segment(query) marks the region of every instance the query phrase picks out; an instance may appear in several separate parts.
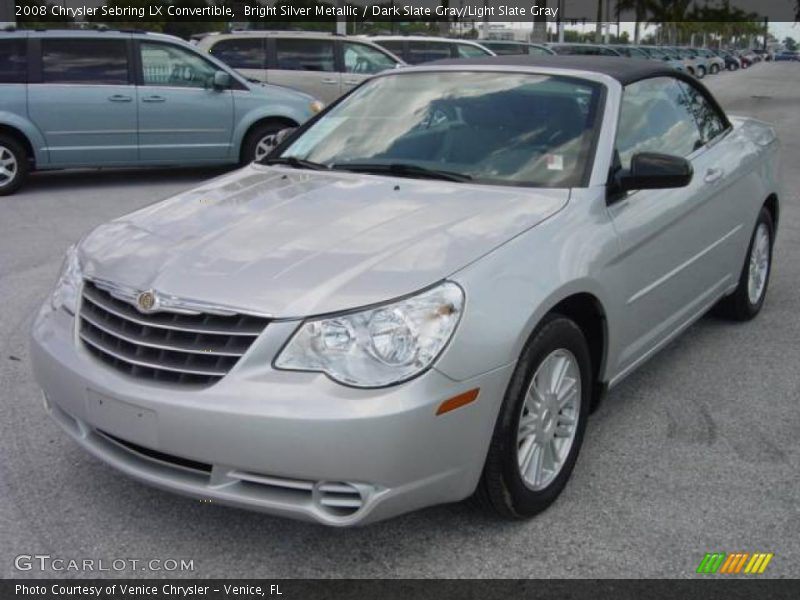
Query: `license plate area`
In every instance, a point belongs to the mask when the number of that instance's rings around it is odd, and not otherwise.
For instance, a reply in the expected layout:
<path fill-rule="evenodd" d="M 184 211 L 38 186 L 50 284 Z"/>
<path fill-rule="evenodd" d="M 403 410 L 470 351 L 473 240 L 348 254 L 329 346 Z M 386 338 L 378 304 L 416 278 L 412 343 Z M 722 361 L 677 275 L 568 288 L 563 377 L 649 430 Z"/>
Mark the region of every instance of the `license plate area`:
<path fill-rule="evenodd" d="M 127 402 L 116 399 L 89 389 L 87 393 L 87 414 L 89 422 L 96 428 L 107 432 L 122 439 L 147 447 L 158 448 L 157 429 L 157 415 L 155 411 Z"/>

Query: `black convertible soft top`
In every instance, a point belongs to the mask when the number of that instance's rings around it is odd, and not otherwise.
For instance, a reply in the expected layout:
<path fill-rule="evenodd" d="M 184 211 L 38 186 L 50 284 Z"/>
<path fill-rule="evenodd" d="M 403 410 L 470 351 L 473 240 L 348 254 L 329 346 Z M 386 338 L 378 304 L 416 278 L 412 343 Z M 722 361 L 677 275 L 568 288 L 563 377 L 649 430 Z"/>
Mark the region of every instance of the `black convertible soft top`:
<path fill-rule="evenodd" d="M 529 55 L 505 55 L 441 60 L 420 65 L 425 66 L 451 65 L 456 66 L 488 66 L 543 67 L 582 70 L 604 74 L 617 80 L 623 85 L 644 79 L 661 76 L 674 76 L 681 73 L 663 61 L 618 57 L 596 56 L 562 55 L 543 56 Z"/>

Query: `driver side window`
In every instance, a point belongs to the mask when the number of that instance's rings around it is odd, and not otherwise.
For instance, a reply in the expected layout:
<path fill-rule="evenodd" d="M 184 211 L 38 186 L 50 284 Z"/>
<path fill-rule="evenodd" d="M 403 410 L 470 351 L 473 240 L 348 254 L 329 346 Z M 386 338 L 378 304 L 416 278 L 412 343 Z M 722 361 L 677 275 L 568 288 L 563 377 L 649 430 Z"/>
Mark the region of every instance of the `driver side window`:
<path fill-rule="evenodd" d="M 679 81 L 671 77 L 660 77 L 639 81 L 626 86 L 623 95 L 615 146 L 623 168 L 629 168 L 631 157 L 637 152 L 656 152 L 685 157 L 701 146 L 703 142 L 688 99 L 680 85 Z"/>
<path fill-rule="evenodd" d="M 166 44 L 142 42 L 140 47 L 144 86 L 200 88 L 210 88 L 217 69 L 199 56 L 176 46 Z"/>

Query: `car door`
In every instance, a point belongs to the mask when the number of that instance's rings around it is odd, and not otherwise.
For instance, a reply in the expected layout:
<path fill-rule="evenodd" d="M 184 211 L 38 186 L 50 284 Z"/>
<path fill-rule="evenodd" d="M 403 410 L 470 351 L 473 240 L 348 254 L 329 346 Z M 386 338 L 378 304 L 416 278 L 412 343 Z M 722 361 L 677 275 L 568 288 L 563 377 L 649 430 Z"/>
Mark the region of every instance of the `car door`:
<path fill-rule="evenodd" d="M 109 37 L 69 37 L 45 36 L 31 40 L 31 50 L 33 57 L 32 74 L 28 88 L 28 113 L 31 120 L 41 132 L 44 137 L 52 166 L 95 166 L 134 163 L 137 159 L 137 133 L 136 90 L 129 58 L 129 36 Z"/>
<path fill-rule="evenodd" d="M 624 374 L 657 349 L 678 330 L 707 308 L 733 283 L 730 263 L 720 259 L 737 234 L 726 217 L 716 180 L 707 175 L 715 160 L 704 140 L 682 82 L 672 77 L 658 77 L 629 84 L 624 90 L 615 147 L 621 168 L 629 168 L 632 155 L 638 152 L 657 152 L 686 157 L 693 165 L 694 175 L 690 184 L 684 188 L 635 191 L 619 198 L 610 198 L 609 212 L 620 239 L 621 253 L 615 264 L 613 281 L 625 303 L 621 315 L 620 340 L 622 347 L 616 369 L 619 374 Z"/>
<path fill-rule="evenodd" d="M 263 82 L 267 81 L 266 37 L 260 37 L 249 36 L 224 39 L 217 42 L 209 49 L 210 54 L 248 78 Z"/>
<path fill-rule="evenodd" d="M 270 51 L 270 62 L 267 74 L 267 82 L 292 88 L 309 94 L 327 103 L 339 98 L 341 85 L 341 75 L 336 68 L 334 39 L 278 37 L 270 41 L 274 49 Z"/>
<path fill-rule="evenodd" d="M 154 164 L 229 160 L 234 154 L 231 147 L 233 130 L 234 108 L 232 91 L 216 89 L 213 85 L 214 75 L 220 68 L 192 50 L 166 42 L 137 41 L 141 66 L 139 94 L 139 155 L 142 162 Z"/>
<path fill-rule="evenodd" d="M 342 75 L 340 92 L 343 94 L 348 92 L 354 87 L 375 74 L 397 66 L 397 61 L 384 52 L 370 45 L 358 42 L 344 41 L 341 43 L 342 63 Z"/>

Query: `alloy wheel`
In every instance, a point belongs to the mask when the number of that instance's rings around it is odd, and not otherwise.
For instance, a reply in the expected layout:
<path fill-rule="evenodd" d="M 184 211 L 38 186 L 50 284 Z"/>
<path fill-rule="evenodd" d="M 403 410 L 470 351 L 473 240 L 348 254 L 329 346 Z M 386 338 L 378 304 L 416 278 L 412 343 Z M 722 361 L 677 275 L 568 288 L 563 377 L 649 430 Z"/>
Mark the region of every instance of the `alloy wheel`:
<path fill-rule="evenodd" d="M 14 154 L 7 148 L 3 146 L 0 146 L 0 187 L 10 184 L 14 180 L 17 175 L 18 167 L 17 160 Z"/>
<path fill-rule="evenodd" d="M 770 235 L 768 227 L 765 223 L 759 223 L 755 233 L 750 254 L 749 263 L 748 286 L 748 298 L 752 304 L 757 304 L 760 300 L 765 288 L 769 270 L 770 254 Z"/>
<path fill-rule="evenodd" d="M 265 158 L 276 146 L 276 133 L 271 133 L 266 135 L 260 140 L 256 146 L 254 160 L 259 161 Z"/>
<path fill-rule="evenodd" d="M 580 413 L 581 393 L 581 375 L 577 360 L 571 352 L 563 348 L 554 351 L 541 362 L 531 381 L 522 406 L 517 433 L 517 456 L 520 475 L 526 486 L 535 491 L 547 488 L 563 468 L 575 438 Z"/>

